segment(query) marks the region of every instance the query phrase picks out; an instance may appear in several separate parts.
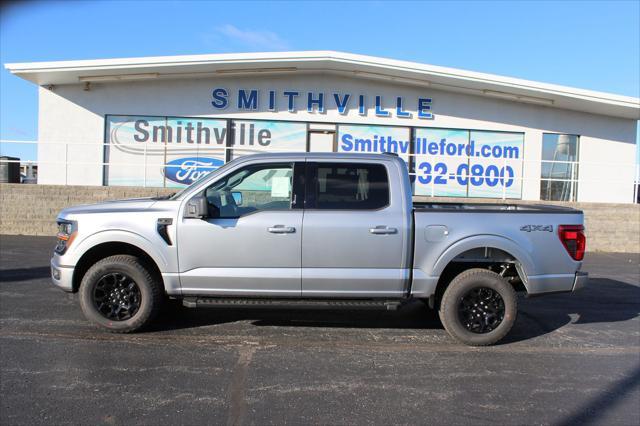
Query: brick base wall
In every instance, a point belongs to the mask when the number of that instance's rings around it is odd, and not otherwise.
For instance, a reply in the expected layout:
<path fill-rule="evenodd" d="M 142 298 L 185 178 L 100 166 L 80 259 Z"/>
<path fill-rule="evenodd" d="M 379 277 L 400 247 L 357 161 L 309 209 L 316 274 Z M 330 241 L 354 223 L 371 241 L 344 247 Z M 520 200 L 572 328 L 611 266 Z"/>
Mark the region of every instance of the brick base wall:
<path fill-rule="evenodd" d="M 176 191 L 176 189 L 129 187 L 68 186 L 60 185 L 4 184 L 0 185 L 0 234 L 25 235 L 47 235 L 54 236 L 57 231 L 55 220 L 60 210 L 74 205 L 98 203 L 102 201 L 132 198 L 148 197 L 168 194 Z"/>
<path fill-rule="evenodd" d="M 55 235 L 56 231 L 55 219 L 58 212 L 65 207 L 82 204 L 88 204 L 108 200 L 165 195 L 176 191 L 175 189 L 128 187 L 63 186 L 53 185 L 0 184 L 0 234 L 27 235 Z M 623 204 L 542 202 L 546 204 L 566 205 L 584 210 L 588 251 L 627 252 L 640 253 L 640 205 Z M 420 197 L 415 197 L 415 201 L 491 202 L 504 203 L 513 203 L 513 201 L 466 199 L 455 199 Z M 517 201 L 526 204 L 540 204 L 541 202 Z"/>
<path fill-rule="evenodd" d="M 585 216 L 585 224 L 587 240 L 587 251 L 640 253 L 640 205 L 634 204 L 588 203 L 579 203 L 540 201 L 509 200 L 493 199 L 467 199 L 439 197 L 435 198 L 418 196 L 414 197 L 414 201 L 427 202 L 450 202 L 481 203 L 486 202 L 508 204 L 542 204 L 572 207 L 583 211 Z"/>

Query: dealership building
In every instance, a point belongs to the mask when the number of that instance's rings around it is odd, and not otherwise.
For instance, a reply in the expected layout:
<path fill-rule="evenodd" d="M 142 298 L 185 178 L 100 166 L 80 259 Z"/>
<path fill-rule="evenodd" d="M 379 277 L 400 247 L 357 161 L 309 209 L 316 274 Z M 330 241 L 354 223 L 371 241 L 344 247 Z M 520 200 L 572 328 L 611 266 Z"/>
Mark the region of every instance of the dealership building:
<path fill-rule="evenodd" d="M 430 65 L 344 53 L 323 51 L 182 56 L 6 64 L 10 72 L 39 86 L 38 184 L 181 187 L 236 157 L 256 152 L 393 152 L 405 160 L 413 180 L 415 196 L 629 203 L 635 200 L 637 126 L 640 115 L 640 99 L 630 97 Z"/>

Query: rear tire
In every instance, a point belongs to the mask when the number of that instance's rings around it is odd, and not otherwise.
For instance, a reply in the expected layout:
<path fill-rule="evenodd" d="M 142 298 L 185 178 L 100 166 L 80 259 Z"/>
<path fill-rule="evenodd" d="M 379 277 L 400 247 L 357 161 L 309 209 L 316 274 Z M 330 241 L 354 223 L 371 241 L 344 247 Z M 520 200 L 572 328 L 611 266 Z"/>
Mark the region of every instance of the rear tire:
<path fill-rule="evenodd" d="M 137 331 L 149 325 L 161 309 L 164 299 L 164 290 L 162 284 L 155 279 L 146 266 L 136 256 L 126 255 L 115 255 L 100 260 L 87 271 L 82 280 L 79 291 L 80 304 L 85 317 L 102 328 L 115 333 L 127 333 Z"/>
<path fill-rule="evenodd" d="M 453 279 L 445 291 L 440 304 L 439 315 L 446 331 L 453 337 L 464 344 L 472 346 L 486 346 L 496 343 L 506 336 L 515 322 L 517 315 L 517 296 L 512 286 L 498 274 L 485 269 L 474 268 L 462 272 Z"/>

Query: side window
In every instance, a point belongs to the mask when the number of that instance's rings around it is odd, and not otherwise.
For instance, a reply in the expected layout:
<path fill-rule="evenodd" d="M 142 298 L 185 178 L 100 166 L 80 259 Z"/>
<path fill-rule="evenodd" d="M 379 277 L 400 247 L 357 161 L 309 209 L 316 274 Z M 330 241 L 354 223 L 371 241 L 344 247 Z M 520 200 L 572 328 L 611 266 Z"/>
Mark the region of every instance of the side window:
<path fill-rule="evenodd" d="M 291 208 L 292 185 L 293 168 L 292 164 L 266 164 L 246 167 L 227 176 L 206 189 L 205 193 L 209 206 L 211 217 L 228 218 L 236 218 L 259 210 L 287 210 Z"/>
<path fill-rule="evenodd" d="M 317 163 L 316 199 L 316 209 L 362 210 L 369 210 L 383 208 L 389 204 L 389 186 L 388 177 L 385 166 L 378 164 L 350 163 Z"/>

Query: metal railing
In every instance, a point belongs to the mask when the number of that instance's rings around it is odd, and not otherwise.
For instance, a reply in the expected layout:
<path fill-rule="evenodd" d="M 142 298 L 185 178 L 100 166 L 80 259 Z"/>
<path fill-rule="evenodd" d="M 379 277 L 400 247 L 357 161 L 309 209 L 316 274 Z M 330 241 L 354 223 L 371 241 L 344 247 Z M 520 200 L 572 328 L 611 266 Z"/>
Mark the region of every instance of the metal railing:
<path fill-rule="evenodd" d="M 640 180 L 640 165 L 620 162 L 604 162 L 562 161 L 495 158 L 493 164 L 501 163 L 502 167 L 512 164 L 522 165 L 521 175 L 512 178 L 522 185 L 528 181 L 543 182 L 564 182 L 572 187 L 571 191 L 576 191 L 577 186 L 595 183 L 605 183 L 614 188 L 620 184 L 631 184 L 633 188 L 632 202 L 638 203 Z M 116 145 L 106 142 L 49 142 L 43 143 L 36 141 L 14 140 L 0 140 L 0 156 L 7 156 L 5 145 L 30 145 L 34 146 L 43 145 L 49 148 L 63 145 L 64 159 L 56 161 L 46 160 L 12 160 L 0 159 L 0 163 L 19 163 L 24 166 L 34 166 L 47 165 L 64 166 L 64 185 L 69 184 L 69 168 L 76 166 L 97 166 L 102 168 L 120 166 L 140 167 L 144 168 L 142 187 L 147 187 L 146 176 L 148 156 L 146 143 L 140 150 L 142 155 L 142 162 L 94 161 L 84 161 L 70 160 L 70 152 L 75 147 L 102 147 L 98 155 L 104 159 L 105 147 L 125 147 L 129 145 Z M 225 154 L 229 151 L 235 156 L 263 152 L 291 152 L 291 150 L 279 150 L 271 148 L 248 147 L 240 145 L 224 146 L 183 146 L 179 147 L 183 151 L 189 151 L 196 155 L 213 155 L 218 153 L 222 160 L 230 156 Z M 525 176 L 523 171 L 533 164 L 540 171 L 543 164 L 552 164 L 554 163 L 571 166 L 571 176 L 576 178 L 549 178 L 538 176 Z M 580 177 L 579 173 L 575 173 L 576 167 L 597 166 L 611 169 L 617 172 L 610 176 Z M 421 186 L 430 188 L 430 193 L 426 196 L 438 196 L 435 180 L 437 174 L 432 170 L 426 174 L 413 170 L 409 174 L 419 179 L 422 175 L 428 179 L 431 183 Z M 450 160 L 458 157 L 446 155 L 402 154 L 403 157 L 427 157 L 431 160 Z M 628 179 L 616 178 L 623 167 L 628 170 L 633 168 L 634 176 L 630 183 Z M 447 173 L 445 178 L 454 180 L 473 178 L 470 172 L 463 174 Z M 497 176 L 498 184 L 502 189 L 500 197 L 490 197 L 507 199 L 507 186 L 501 182 L 501 177 Z M 154 167 L 173 168 L 181 167 L 165 162 L 160 164 L 154 163 Z M 217 166 L 200 166 L 214 170 Z M 470 157 L 469 159 L 483 159 L 483 157 Z M 169 149 L 166 154 L 173 155 Z M 570 198 L 575 198 L 573 192 Z"/>

